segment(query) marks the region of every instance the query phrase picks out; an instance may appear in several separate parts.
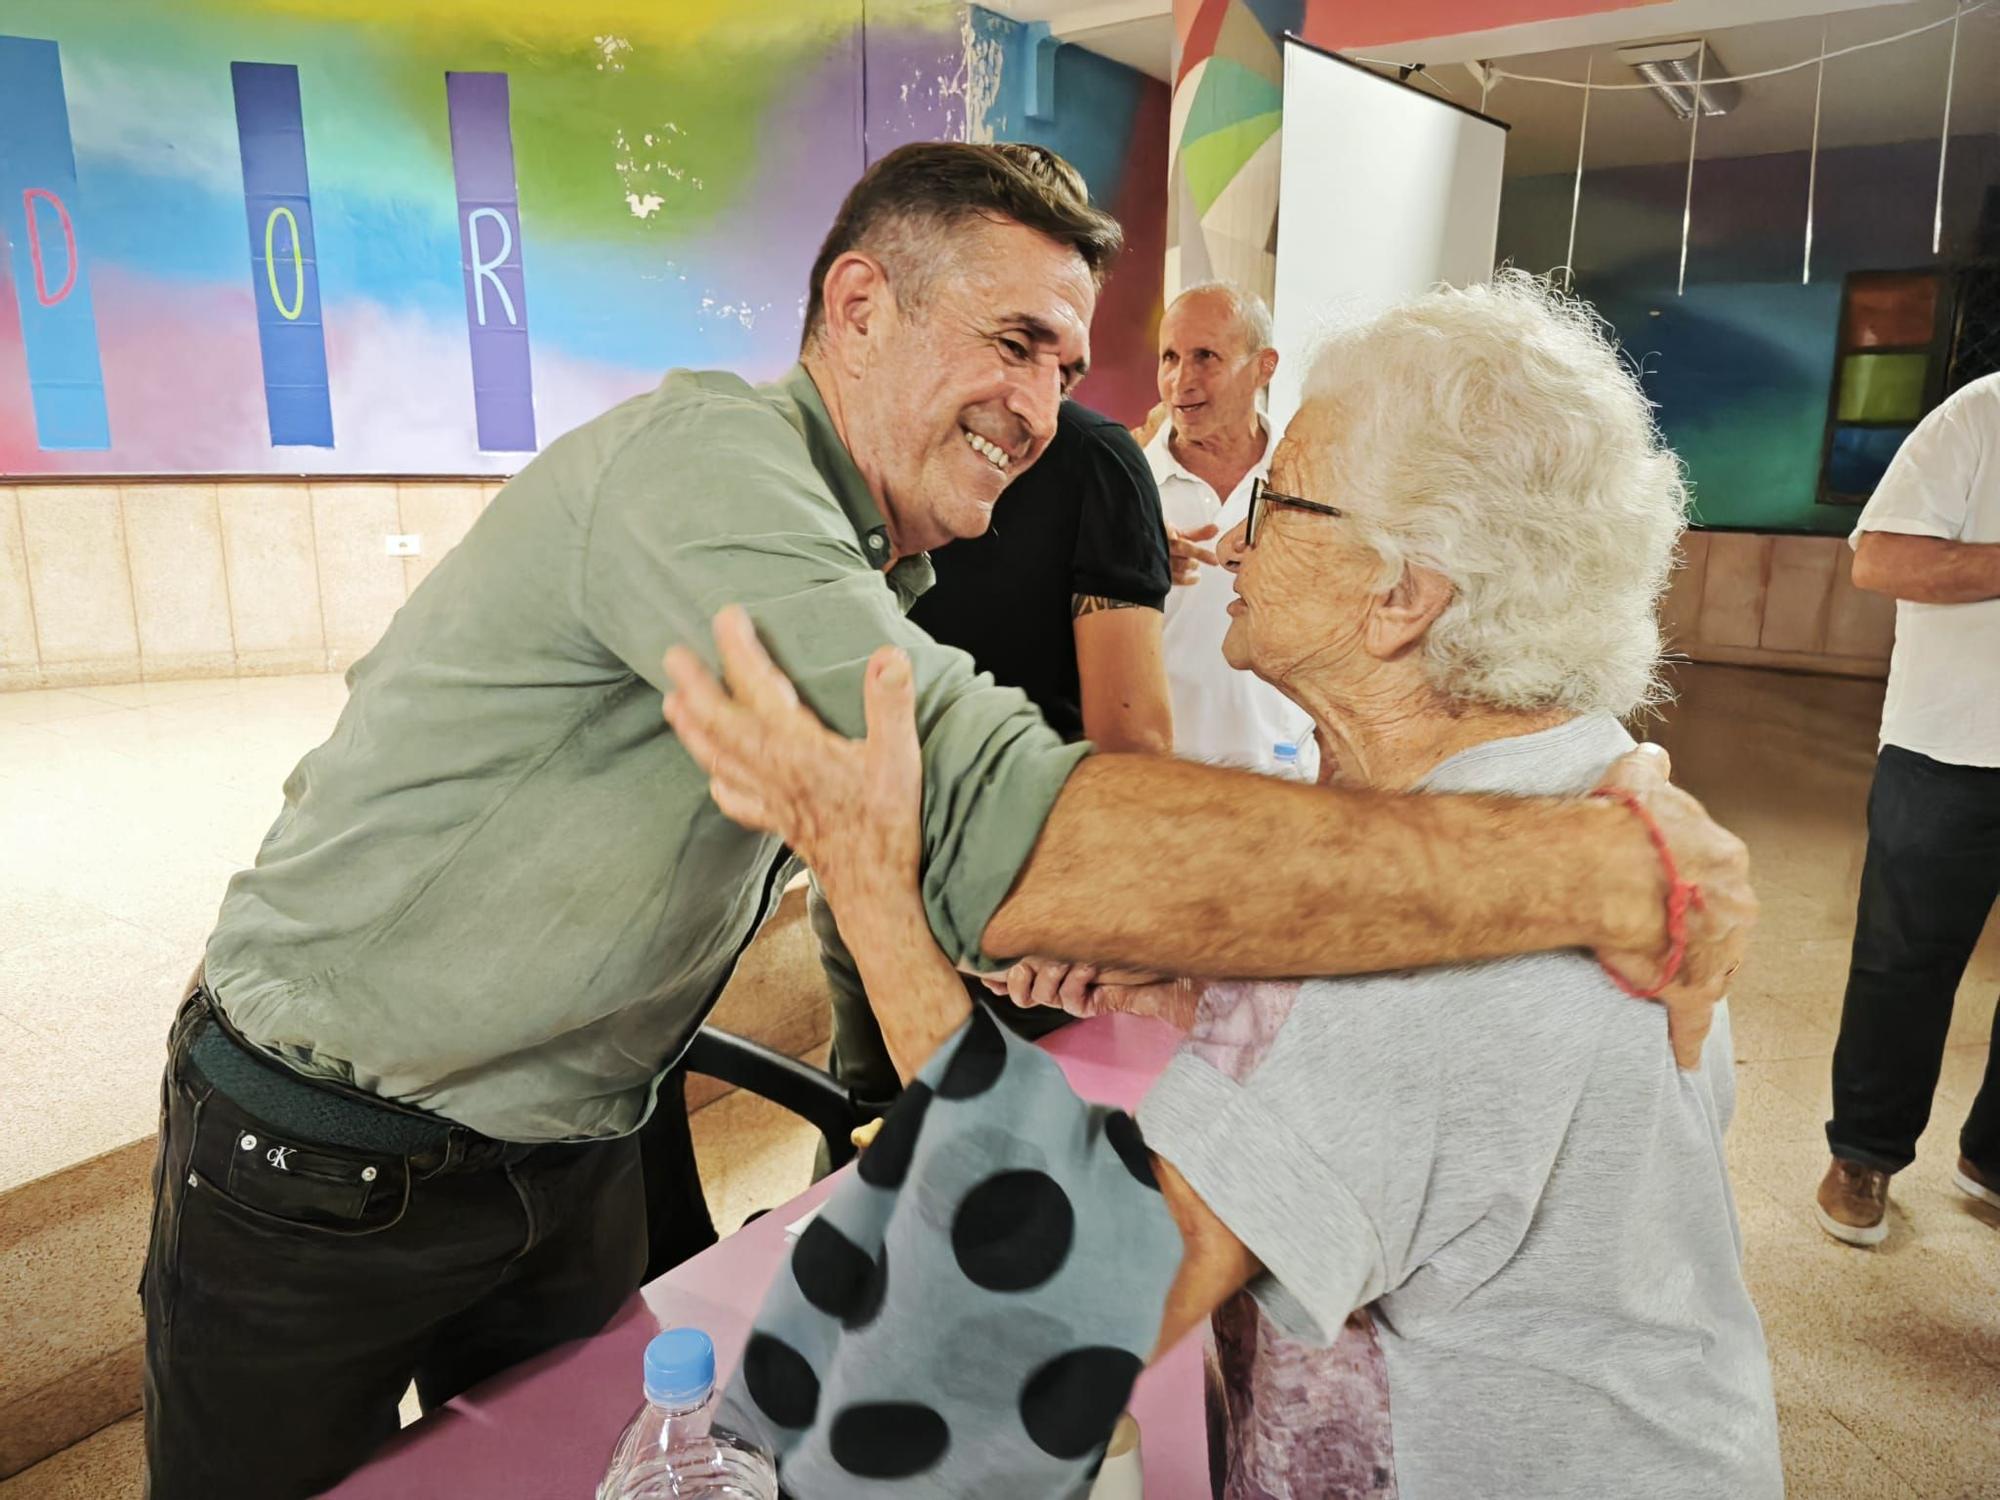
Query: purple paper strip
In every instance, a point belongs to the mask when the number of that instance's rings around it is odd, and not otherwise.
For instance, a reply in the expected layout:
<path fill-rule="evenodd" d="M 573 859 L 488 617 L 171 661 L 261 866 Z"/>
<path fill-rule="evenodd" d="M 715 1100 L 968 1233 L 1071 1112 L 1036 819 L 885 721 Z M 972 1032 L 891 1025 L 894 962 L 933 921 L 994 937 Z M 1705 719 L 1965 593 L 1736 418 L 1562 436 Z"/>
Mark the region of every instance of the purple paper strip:
<path fill-rule="evenodd" d="M 518 201 L 510 127 L 508 77 L 503 73 L 446 72 L 447 91 L 479 448 L 491 452 L 532 452 L 536 447 L 530 351 Z"/>

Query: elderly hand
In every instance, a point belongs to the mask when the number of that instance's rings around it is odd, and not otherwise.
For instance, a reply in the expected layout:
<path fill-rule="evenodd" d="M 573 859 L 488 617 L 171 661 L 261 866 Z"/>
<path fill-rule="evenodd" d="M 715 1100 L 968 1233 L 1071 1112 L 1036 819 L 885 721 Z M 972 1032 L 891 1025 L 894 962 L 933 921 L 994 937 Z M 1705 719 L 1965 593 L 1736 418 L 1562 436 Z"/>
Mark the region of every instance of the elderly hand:
<path fill-rule="evenodd" d="M 727 686 L 718 683 L 692 651 L 675 646 L 663 663 L 674 688 L 664 700 L 662 713 L 694 760 L 710 777 L 711 795 L 724 813 L 742 825 L 779 836 L 814 870 L 837 904 L 894 897 L 915 899 L 921 855 L 921 751 L 914 718 L 911 664 L 901 651 L 885 646 L 871 656 L 863 678 L 867 738 L 852 741 L 824 727 L 763 649 L 746 612 L 734 605 L 717 615 L 713 627 Z"/>
<path fill-rule="evenodd" d="M 1687 912 L 1687 941 L 1682 968 L 1657 998 L 1668 1008 L 1669 1033 L 1677 1063 L 1685 1069 L 1698 1066 L 1715 1004 L 1722 999 L 1743 958 L 1759 907 L 1750 883 L 1748 853 L 1744 843 L 1712 821 L 1698 801 L 1669 783 L 1670 760 L 1660 746 L 1644 745 L 1619 760 L 1601 785 L 1632 792 L 1654 819 L 1671 850 L 1681 878 L 1699 885 L 1702 899 Z M 1649 986 L 1660 971 L 1663 953 L 1598 952 L 1599 960 L 1632 983 Z"/>
<path fill-rule="evenodd" d="M 1201 564 L 1218 565 L 1218 559 L 1214 549 L 1200 546 L 1200 542 L 1214 538 L 1218 531 L 1217 525 L 1212 523 L 1185 532 L 1168 524 L 1167 528 L 1172 578 L 1174 586 L 1187 586 L 1196 582 Z"/>
<path fill-rule="evenodd" d="M 1195 981 L 1185 978 L 1167 978 L 1150 972 L 1041 958 L 1027 958 L 1003 973 L 982 976 L 983 983 L 995 994 L 1008 996 L 1017 1006 L 1053 1006 L 1079 1018 L 1114 1013 L 1145 1015 L 1165 1020 L 1183 1030 L 1191 1027 L 1201 991 Z"/>

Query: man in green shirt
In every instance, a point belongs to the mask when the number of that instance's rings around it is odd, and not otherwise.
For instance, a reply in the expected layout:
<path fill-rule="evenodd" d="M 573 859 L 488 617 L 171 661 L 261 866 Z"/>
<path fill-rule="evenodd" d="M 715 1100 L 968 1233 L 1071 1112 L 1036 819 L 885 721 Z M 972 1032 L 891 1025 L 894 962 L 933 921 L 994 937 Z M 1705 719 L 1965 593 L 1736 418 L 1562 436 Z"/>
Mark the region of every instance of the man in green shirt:
<path fill-rule="evenodd" d="M 900 645 L 912 659 L 924 756 L 924 894 L 935 935 L 954 957 L 983 963 L 1030 952 L 1145 963 L 1176 972 L 1332 973 L 1583 945 L 1645 973 L 1666 945 L 1660 867 L 1637 820 L 1613 805 L 1356 797 L 1062 743 L 1016 691 L 998 688 L 902 618 L 931 577 L 925 550 L 983 531 L 1003 486 L 1047 446 L 1061 398 L 1084 371 L 1097 286 L 1120 242 L 1115 223 L 997 148 L 922 144 L 884 157 L 851 192 L 813 268 L 802 365 L 771 386 L 687 371 L 556 441 L 509 484 L 350 674 L 351 697 L 329 741 L 298 765 L 254 867 L 232 880 L 200 977 L 171 1034 L 145 1291 L 148 1454 L 152 1497 L 315 1494 L 396 1430 L 398 1398 L 412 1377 L 427 1408 L 530 1353 L 598 1328 L 638 1284 L 648 1244 L 674 1206 L 701 1213 L 683 1122 L 648 1209 L 635 1135 L 788 873 L 786 850 L 726 817 L 660 711 L 669 646 L 707 647 L 710 617 L 737 603 L 811 708 L 844 735 L 861 734 L 863 670 L 878 646 Z M 1675 1001 L 1695 1039 L 1753 913 L 1741 846 L 1658 783 L 1645 794 L 1687 874 L 1709 888 Z"/>

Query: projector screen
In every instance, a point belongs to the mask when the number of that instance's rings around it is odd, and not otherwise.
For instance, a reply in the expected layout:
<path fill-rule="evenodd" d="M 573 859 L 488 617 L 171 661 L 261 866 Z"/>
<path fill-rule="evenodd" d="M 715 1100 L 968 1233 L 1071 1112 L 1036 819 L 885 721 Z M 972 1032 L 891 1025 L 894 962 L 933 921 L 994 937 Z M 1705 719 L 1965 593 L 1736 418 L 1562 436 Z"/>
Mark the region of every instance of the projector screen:
<path fill-rule="evenodd" d="M 1271 388 L 1271 417 L 1282 426 L 1295 409 L 1308 353 L 1322 330 L 1364 320 L 1393 302 L 1443 283 L 1465 285 L 1489 279 L 1493 272 L 1507 126 L 1488 117 L 1286 38 L 1274 320 L 1280 363 Z"/>

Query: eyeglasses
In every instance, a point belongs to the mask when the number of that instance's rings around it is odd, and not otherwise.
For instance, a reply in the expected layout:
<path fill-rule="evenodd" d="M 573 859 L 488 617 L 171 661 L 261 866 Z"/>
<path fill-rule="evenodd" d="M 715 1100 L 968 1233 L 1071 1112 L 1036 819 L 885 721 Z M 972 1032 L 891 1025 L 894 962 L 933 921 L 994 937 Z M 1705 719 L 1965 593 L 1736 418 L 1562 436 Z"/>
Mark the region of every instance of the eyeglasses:
<path fill-rule="evenodd" d="M 1271 508 L 1292 509 L 1340 519 L 1346 513 L 1340 508 L 1273 490 L 1261 477 L 1253 481 L 1244 544 L 1246 549 L 1255 547 L 1267 510 Z"/>

